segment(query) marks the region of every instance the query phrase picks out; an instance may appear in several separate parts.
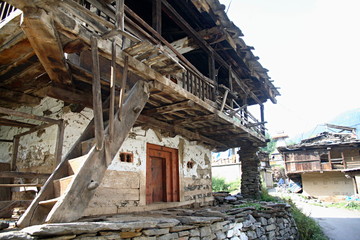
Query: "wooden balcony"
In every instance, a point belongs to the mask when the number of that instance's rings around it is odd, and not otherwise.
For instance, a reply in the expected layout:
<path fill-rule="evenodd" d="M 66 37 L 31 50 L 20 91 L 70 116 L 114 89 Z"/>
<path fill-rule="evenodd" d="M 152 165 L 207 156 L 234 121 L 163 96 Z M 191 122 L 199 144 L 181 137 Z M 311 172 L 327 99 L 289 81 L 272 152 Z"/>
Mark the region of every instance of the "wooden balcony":
<path fill-rule="evenodd" d="M 45 96 L 56 98 L 81 107 L 92 107 L 91 93 L 92 75 L 91 38 L 97 38 L 100 68 L 101 92 L 104 101 L 110 94 L 111 81 L 114 81 L 116 94 L 131 88 L 136 81 L 143 80 L 149 83 L 150 98 L 136 124 L 161 129 L 168 134 L 180 134 L 191 140 L 202 142 L 220 150 L 239 146 L 249 141 L 262 146 L 265 142 L 264 109 L 263 103 L 269 99 L 274 102 L 278 92 L 269 79 L 264 68 L 259 64 L 248 46 L 241 39 L 233 38 L 221 28 L 212 26 L 211 30 L 223 35 L 219 49 L 215 50 L 203 37 L 204 31 L 195 30 L 193 26 L 183 19 L 187 11 L 182 9 L 182 2 L 170 3 L 162 0 L 160 9 L 169 21 L 163 23 L 163 31 L 152 27 L 133 9 L 125 5 L 121 8 L 106 1 L 89 0 L 79 2 L 70 0 L 19 1 L 7 0 L 13 7 L 1 1 L 0 50 L 1 57 L 0 82 L 0 93 L 6 93 L 0 100 L 2 106 L 12 108 L 24 105 L 35 106 Z M 181 49 L 169 40 L 176 37 L 179 42 L 185 36 L 190 37 L 196 44 Z M 259 105 L 261 113 L 258 120 L 246 108 L 251 105 Z M 181 34 L 175 35 L 169 31 L 173 27 Z M 115 66 L 115 76 L 111 77 L 111 66 Z M 208 25 L 215 24 L 212 19 L 208 18 Z M 198 49 L 189 53 L 183 49 Z M 20 23 L 21 13 L 24 20 Z M 194 11 L 194 14 L 206 14 Z M 208 59 L 203 63 L 204 56 Z"/>

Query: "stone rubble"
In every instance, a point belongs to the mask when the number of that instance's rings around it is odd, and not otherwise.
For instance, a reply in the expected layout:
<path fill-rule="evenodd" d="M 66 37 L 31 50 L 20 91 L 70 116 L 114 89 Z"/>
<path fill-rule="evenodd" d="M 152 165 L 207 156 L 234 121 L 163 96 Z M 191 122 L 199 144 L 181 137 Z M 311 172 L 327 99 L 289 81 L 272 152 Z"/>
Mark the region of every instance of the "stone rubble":
<path fill-rule="evenodd" d="M 225 193 L 213 193 L 216 201 L 216 206 L 199 209 L 173 209 L 157 211 L 152 211 L 144 213 L 137 213 L 108 217 L 84 219 L 80 222 L 38 225 L 25 228 L 21 230 L 17 230 L 0 233 L 0 239 L 27 239 L 68 240 L 72 239 L 77 240 L 115 240 L 119 239 L 148 240 L 168 240 L 172 239 L 191 240 L 210 240 L 214 239 L 245 240 L 259 239 L 263 240 L 294 239 L 298 239 L 298 232 L 295 222 L 290 213 L 290 205 L 283 203 L 273 203 L 246 201 L 242 199 L 241 195 L 236 195 L 229 198 L 229 194 Z"/>

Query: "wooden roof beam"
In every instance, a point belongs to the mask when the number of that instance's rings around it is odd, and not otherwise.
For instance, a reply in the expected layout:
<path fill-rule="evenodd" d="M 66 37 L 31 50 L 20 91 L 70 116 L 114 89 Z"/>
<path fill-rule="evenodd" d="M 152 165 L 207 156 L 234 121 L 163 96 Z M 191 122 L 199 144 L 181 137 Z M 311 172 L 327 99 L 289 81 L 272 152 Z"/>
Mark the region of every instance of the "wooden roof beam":
<path fill-rule="evenodd" d="M 52 81 L 64 84 L 70 85 L 72 81 L 71 80 L 71 76 L 67 65 L 66 64 L 63 49 L 57 32 L 55 27 L 53 23 L 52 16 L 46 13 L 45 10 L 38 8 L 25 8 L 23 11 L 23 17 L 21 25 L 22 28 L 28 38 L 30 43 L 43 66 Z"/>
<path fill-rule="evenodd" d="M 190 100 L 186 100 L 188 101 L 185 101 L 173 104 L 160 107 L 143 111 L 142 114 L 146 115 L 161 114 L 165 114 L 179 111 L 188 109 L 194 107 L 194 102 Z"/>

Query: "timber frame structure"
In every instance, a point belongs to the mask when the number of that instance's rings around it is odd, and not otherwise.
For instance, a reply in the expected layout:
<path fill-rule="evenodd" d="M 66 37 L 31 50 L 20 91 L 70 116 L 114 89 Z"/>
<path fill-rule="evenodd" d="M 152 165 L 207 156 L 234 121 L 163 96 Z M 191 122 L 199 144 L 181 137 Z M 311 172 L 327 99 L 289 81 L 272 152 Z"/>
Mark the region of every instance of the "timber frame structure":
<path fill-rule="evenodd" d="M 0 83 L 1 125 L 9 125 L 36 131 L 51 124 L 57 124 L 59 128 L 57 146 L 58 165 L 47 181 L 18 224 L 24 226 L 45 222 L 66 222 L 78 219 L 93 194 L 91 190 L 97 187 L 114 156 L 121 146 L 131 128 L 138 126 L 157 129 L 161 132 L 170 136 L 180 135 L 191 141 L 196 141 L 218 151 L 235 147 L 254 148 L 265 145 L 265 129 L 264 104 L 269 98 L 274 104 L 279 93 L 262 66 L 252 52 L 253 48 L 244 43 L 241 30 L 229 20 L 218 0 L 184 1 L 152 0 L 133 1 L 115 0 L 59 0 L 6 0 L 0 2 L 1 11 L 0 34 Z M 59 99 L 71 105 L 73 110 L 78 112 L 87 107 L 93 109 L 94 118 L 68 153 L 61 154 L 64 126 L 62 120 L 45 119 L 35 115 L 27 116 L 46 124 L 32 125 L 5 117 L 22 114 L 14 109 L 23 106 L 35 106 L 45 97 Z M 78 154 L 79 142 L 95 137 L 94 145 L 86 155 Z M 57 188 L 55 183 L 71 177 L 71 183 L 66 191 Z M 252 105 L 260 105 L 259 120 L 246 109 Z M 2 139 L 6 142 L 14 141 L 15 150 L 17 135 L 13 139 Z M 16 167 L 16 155 L 12 163 Z M 98 166 L 95 171 L 91 166 Z"/>

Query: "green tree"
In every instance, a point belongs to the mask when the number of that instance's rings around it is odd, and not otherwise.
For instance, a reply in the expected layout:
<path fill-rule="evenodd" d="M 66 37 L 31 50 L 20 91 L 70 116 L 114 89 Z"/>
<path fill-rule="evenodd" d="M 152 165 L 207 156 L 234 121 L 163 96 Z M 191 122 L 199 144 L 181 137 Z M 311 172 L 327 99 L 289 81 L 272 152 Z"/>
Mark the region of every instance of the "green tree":
<path fill-rule="evenodd" d="M 266 139 L 269 139 L 269 141 L 265 147 L 260 148 L 260 150 L 269 154 L 270 154 L 275 151 L 276 145 L 276 141 L 272 139 L 272 138 L 268 132 L 266 132 Z"/>

